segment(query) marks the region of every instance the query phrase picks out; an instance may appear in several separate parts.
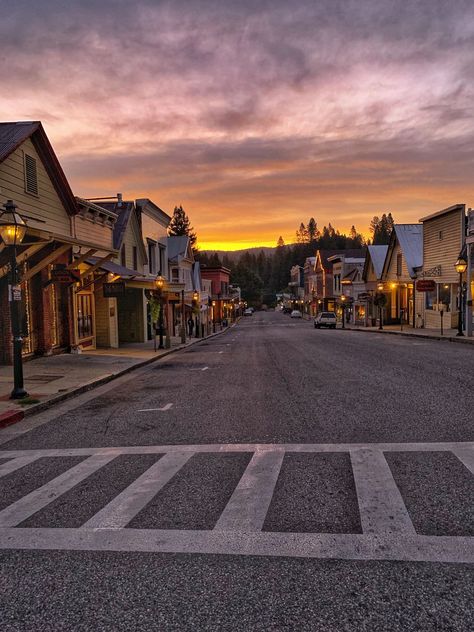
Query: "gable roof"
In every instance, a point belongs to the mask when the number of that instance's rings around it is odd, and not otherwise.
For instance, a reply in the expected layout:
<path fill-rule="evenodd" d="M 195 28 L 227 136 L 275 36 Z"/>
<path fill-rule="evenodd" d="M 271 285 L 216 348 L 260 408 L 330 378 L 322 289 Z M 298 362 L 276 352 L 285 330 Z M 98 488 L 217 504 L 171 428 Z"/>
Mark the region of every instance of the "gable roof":
<path fill-rule="evenodd" d="M 35 121 L 31 122 L 8 122 L 0 123 L 0 163 L 7 159 L 23 142 L 30 138 L 65 209 L 69 215 L 76 215 L 78 212 L 77 204 L 67 179 L 40 121 Z"/>
<path fill-rule="evenodd" d="M 366 275 L 369 258 L 371 260 L 373 265 L 375 274 L 377 279 L 380 279 L 383 271 L 384 264 L 389 246 L 387 245 L 369 245 L 367 251 L 366 258 L 364 266 L 364 279 Z"/>
<path fill-rule="evenodd" d="M 169 236 L 167 241 L 168 247 L 168 259 L 171 261 L 176 261 L 177 263 L 179 257 L 186 257 L 188 249 L 189 243 L 189 237 L 185 235 L 186 236 Z"/>
<path fill-rule="evenodd" d="M 100 200 L 95 202 L 96 205 L 101 207 L 110 212 L 114 213 L 117 217 L 114 227 L 113 236 L 113 248 L 119 251 L 123 242 L 126 230 L 130 220 L 131 215 L 134 209 L 134 201 L 121 201 L 123 202 L 115 201 L 114 202 L 100 201 Z"/>
<path fill-rule="evenodd" d="M 326 270 L 330 268 L 332 264 L 329 260 L 329 258 L 338 255 L 344 255 L 345 257 L 356 258 L 364 259 L 365 255 L 365 249 L 319 249 L 316 253 L 316 258 L 320 257 L 319 258 L 321 264 Z"/>
<path fill-rule="evenodd" d="M 390 264 L 390 261 L 396 241 L 398 241 L 411 278 L 415 278 L 417 268 L 421 268 L 423 264 L 423 224 L 395 224 L 390 238 L 389 249 L 384 263 L 383 272 L 386 273 Z"/>

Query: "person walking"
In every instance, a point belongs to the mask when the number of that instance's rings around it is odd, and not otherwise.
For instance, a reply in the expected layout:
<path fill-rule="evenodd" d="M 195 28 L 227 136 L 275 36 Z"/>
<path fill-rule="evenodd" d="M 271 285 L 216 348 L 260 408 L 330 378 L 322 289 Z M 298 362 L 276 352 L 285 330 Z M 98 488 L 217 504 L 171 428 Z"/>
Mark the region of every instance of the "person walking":
<path fill-rule="evenodd" d="M 192 337 L 194 328 L 194 321 L 192 317 L 193 316 L 190 316 L 187 322 L 188 326 L 188 334 L 190 338 Z"/>

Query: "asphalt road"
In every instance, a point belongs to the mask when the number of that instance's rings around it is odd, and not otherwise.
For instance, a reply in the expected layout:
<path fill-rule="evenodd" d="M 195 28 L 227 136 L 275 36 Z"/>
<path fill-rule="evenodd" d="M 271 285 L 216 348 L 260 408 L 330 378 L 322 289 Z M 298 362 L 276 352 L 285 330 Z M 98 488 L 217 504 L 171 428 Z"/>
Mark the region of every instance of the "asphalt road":
<path fill-rule="evenodd" d="M 209 532 L 217 525 L 252 459 L 254 447 L 233 451 L 234 444 L 401 444 L 474 441 L 473 406 L 474 348 L 452 343 L 346 331 L 315 330 L 309 322 L 272 312 L 255 314 L 220 336 L 210 339 L 46 412 L 0 435 L 0 451 L 62 449 L 54 459 L 42 452 L 40 458 L 0 478 L 0 513 L 19 500 L 16 524 L 26 531 L 55 529 L 66 538 L 116 498 L 138 478 L 167 459 L 167 449 L 120 454 L 57 497 L 51 495 L 28 514 L 28 502 L 34 502 L 35 489 L 82 465 L 86 457 L 73 449 L 138 446 L 183 446 L 219 444 L 220 448 L 193 454 L 158 492 L 137 508 L 124 531 L 175 530 L 185 533 Z M 148 551 L 59 546 L 62 550 L 40 550 L 30 543 L 21 548 L 0 547 L 0 629 L 5 631 L 108 630 L 351 630 L 470 630 L 474 616 L 474 566 L 467 563 L 394 559 L 355 559 L 354 553 L 324 559 L 308 555 L 258 554 L 161 552 L 159 542 Z M 260 516 L 262 534 L 307 534 L 365 534 L 349 451 L 307 452 L 300 447 L 277 462 L 273 483 L 263 480 Z M 385 458 L 416 534 L 434 538 L 474 536 L 474 474 L 450 451 L 412 448 L 385 451 Z M 13 457 L 0 455 L 0 468 Z"/>

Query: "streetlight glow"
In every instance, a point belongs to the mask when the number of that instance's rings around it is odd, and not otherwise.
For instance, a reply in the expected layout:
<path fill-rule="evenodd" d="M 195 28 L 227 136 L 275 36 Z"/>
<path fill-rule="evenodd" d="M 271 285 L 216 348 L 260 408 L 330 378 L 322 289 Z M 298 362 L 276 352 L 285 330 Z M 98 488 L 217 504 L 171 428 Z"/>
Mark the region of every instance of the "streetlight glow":
<path fill-rule="evenodd" d="M 16 211 L 16 206 L 11 199 L 4 204 L 5 211 L 0 216 L 0 234 L 6 246 L 13 246 L 22 242 L 26 234 L 27 229 L 27 225 L 24 219 Z"/>

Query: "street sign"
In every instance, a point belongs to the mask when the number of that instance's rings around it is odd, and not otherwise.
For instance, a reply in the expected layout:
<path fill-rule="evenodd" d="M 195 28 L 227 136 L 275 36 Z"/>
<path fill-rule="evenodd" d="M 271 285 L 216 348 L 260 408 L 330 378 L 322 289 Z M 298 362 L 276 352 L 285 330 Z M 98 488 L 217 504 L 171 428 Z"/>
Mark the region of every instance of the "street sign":
<path fill-rule="evenodd" d="M 80 270 L 76 269 L 54 268 L 51 271 L 51 281 L 55 283 L 62 284 L 71 284 L 80 281 Z"/>
<path fill-rule="evenodd" d="M 416 281 L 416 290 L 420 292 L 427 292 L 434 291 L 436 288 L 436 284 L 434 280 L 428 279 L 421 279 Z"/>
<path fill-rule="evenodd" d="M 16 301 L 21 301 L 22 299 L 21 285 L 17 284 L 19 285 L 10 285 L 8 286 L 9 294 L 9 302 Z"/>
<path fill-rule="evenodd" d="M 103 297 L 106 298 L 120 297 L 125 295 L 125 282 L 121 282 L 105 283 L 103 285 Z"/>

